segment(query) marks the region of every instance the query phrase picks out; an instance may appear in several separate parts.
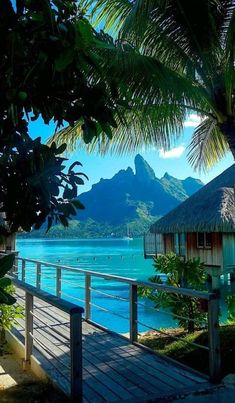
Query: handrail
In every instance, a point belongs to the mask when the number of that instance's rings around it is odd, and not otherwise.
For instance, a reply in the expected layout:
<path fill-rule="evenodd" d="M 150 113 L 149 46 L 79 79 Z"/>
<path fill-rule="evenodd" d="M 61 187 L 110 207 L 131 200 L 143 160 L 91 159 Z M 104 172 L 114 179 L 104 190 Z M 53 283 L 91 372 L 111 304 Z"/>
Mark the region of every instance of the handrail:
<path fill-rule="evenodd" d="M 87 270 L 82 269 L 64 265 L 60 265 L 47 262 L 24 258 L 17 257 L 16 260 L 17 260 L 39 264 L 49 267 L 58 268 L 65 270 L 70 271 L 77 273 L 81 273 L 85 275 L 90 275 L 96 277 L 102 278 L 108 280 L 112 280 L 125 283 L 130 285 L 134 285 L 138 286 L 147 287 L 154 289 L 171 293 L 179 294 L 183 295 L 207 300 L 208 301 L 212 300 L 216 298 L 216 293 L 208 293 L 195 290 L 191 289 L 181 288 L 177 288 L 172 286 L 168 286 L 163 284 L 157 284 L 150 282 L 116 275 L 112 275 L 104 273 L 100 273 L 95 271 Z"/>
<path fill-rule="evenodd" d="M 84 313 L 84 308 L 81 307 L 66 300 L 57 297 L 47 292 L 37 288 L 13 277 L 10 277 L 12 281 L 15 285 L 16 286 L 27 292 L 27 293 L 44 301 L 69 314 L 69 315 L 77 313 L 81 313 L 80 314 Z"/>
<path fill-rule="evenodd" d="M 210 370 L 210 375 L 211 379 L 215 380 L 219 378 L 220 368 L 220 352 L 219 329 L 219 295 L 215 292 L 208 293 L 191 289 L 179 288 L 163 284 L 159 284 L 121 276 L 97 272 L 92 270 L 87 270 L 63 265 L 24 258 L 16 257 L 16 263 L 22 261 L 21 275 L 23 285 L 26 278 L 26 262 L 35 264 L 35 278 L 37 287 L 41 289 L 42 271 L 42 266 L 50 267 L 56 271 L 54 278 L 56 297 L 51 296 L 52 300 L 56 301 L 60 301 L 61 294 L 78 300 L 84 302 L 85 310 L 85 319 L 91 323 L 92 307 L 96 307 L 101 311 L 110 312 L 114 315 L 122 317 L 118 312 L 112 311 L 106 307 L 102 307 L 98 304 L 91 300 L 93 288 L 91 282 L 93 277 L 126 284 L 129 288 L 129 297 L 127 303 L 129 300 L 129 340 L 135 344 L 138 340 L 138 323 L 141 323 L 138 318 L 138 300 L 139 296 L 138 291 L 138 287 L 145 287 L 157 291 L 162 291 L 174 294 L 182 295 L 199 300 L 199 305 L 202 301 L 206 301 L 205 307 L 207 314 L 207 321 L 209 344 Z M 79 274 L 84 276 L 78 278 L 84 282 L 84 299 L 81 299 L 77 296 L 71 296 L 65 293 L 62 287 L 64 278 L 61 273 L 65 271 Z M 189 322 L 195 322 L 194 318 L 188 317 Z M 45 293 L 44 295 L 46 299 L 49 295 Z M 117 298 L 114 294 L 113 299 Z"/>
<path fill-rule="evenodd" d="M 30 363 L 30 359 L 33 352 L 33 343 L 35 342 L 41 344 L 41 347 L 46 348 L 33 334 L 34 328 L 33 322 L 35 316 L 33 311 L 34 307 L 34 296 L 44 301 L 69 314 L 70 320 L 70 371 L 71 375 L 70 382 L 70 395 L 71 401 L 81 402 L 83 401 L 82 394 L 83 385 L 82 378 L 82 314 L 85 310 L 83 308 L 72 303 L 52 295 L 48 293 L 23 282 L 11 276 L 9 276 L 12 280 L 15 286 L 25 291 L 25 351 L 24 364 Z"/>

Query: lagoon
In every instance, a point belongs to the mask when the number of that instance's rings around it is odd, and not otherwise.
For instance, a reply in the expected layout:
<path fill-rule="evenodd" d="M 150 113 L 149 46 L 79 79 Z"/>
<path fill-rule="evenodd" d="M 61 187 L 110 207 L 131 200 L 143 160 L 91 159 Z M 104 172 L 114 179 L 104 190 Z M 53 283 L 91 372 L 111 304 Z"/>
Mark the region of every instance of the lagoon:
<path fill-rule="evenodd" d="M 121 276 L 141 280 L 147 280 L 154 272 L 152 259 L 145 260 L 143 256 L 143 239 L 128 240 L 122 239 L 23 239 L 17 238 L 17 248 L 20 257 L 34 259 L 46 262 L 56 263 L 77 268 Z M 92 281 L 93 292 L 92 293 L 92 320 L 105 326 L 112 330 L 122 333 L 128 332 L 129 328 L 129 303 L 124 300 L 129 298 L 129 288 L 126 284 L 100 279 L 96 279 Z M 157 312 L 153 308 L 152 302 L 148 300 L 142 300 L 141 304 L 138 308 L 138 313 L 139 321 L 150 327 L 139 325 L 139 332 L 146 331 L 150 328 L 164 328 L 177 326 L 176 321 L 172 320 L 170 316 Z M 63 272 L 62 277 L 62 297 L 70 301 L 78 304 L 84 306 L 83 301 L 84 297 L 83 280 L 81 276 L 71 273 Z M 43 269 L 42 276 L 42 288 L 47 291 L 55 294 L 55 282 L 54 280 L 55 270 L 49 267 Z M 31 284 L 35 285 L 36 274 L 33 266 L 27 265 L 26 276 L 26 281 Z M 231 292 L 228 286 L 222 286 L 223 293 Z M 98 293 L 100 292 L 114 295 L 112 299 L 106 295 Z M 122 300 L 115 299 L 120 296 Z M 112 312 L 116 312 L 115 316 Z"/>

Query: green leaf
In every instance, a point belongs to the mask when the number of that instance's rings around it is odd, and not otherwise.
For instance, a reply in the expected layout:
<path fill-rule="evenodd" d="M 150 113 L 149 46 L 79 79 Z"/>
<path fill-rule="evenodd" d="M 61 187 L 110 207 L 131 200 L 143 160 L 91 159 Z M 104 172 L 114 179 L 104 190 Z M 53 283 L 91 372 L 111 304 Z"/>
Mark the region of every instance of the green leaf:
<path fill-rule="evenodd" d="M 4 277 L 4 276 L 12 267 L 14 262 L 15 256 L 14 254 L 9 254 L 0 258 L 0 278 Z"/>
<path fill-rule="evenodd" d="M 113 136 L 112 131 L 109 124 L 107 123 L 100 123 L 101 126 L 104 132 L 105 132 L 109 139 L 112 139 Z"/>
<path fill-rule="evenodd" d="M 78 22 L 77 27 L 76 25 L 78 35 L 76 37 L 76 44 L 80 49 L 82 41 L 85 43 L 83 44 L 87 46 L 90 45 L 93 41 L 94 39 L 92 27 L 88 21 L 84 19 Z"/>
<path fill-rule="evenodd" d="M 63 198 L 68 199 L 72 199 L 75 195 L 76 197 L 76 191 L 73 190 L 75 189 L 70 189 L 66 184 L 66 187 L 63 193 Z"/>
<path fill-rule="evenodd" d="M 1 289 L 0 292 L 0 304 L 13 305 L 16 301 L 16 300 L 13 296 Z"/>
<path fill-rule="evenodd" d="M 55 154 L 56 155 L 58 155 L 64 153 L 65 149 L 66 151 L 67 145 L 65 144 L 66 143 L 62 144 L 56 149 Z"/>
<path fill-rule="evenodd" d="M 69 167 L 69 168 L 68 172 L 71 173 L 74 167 L 77 166 L 82 166 L 82 164 L 80 162 L 76 161 Z"/>
<path fill-rule="evenodd" d="M 5 278 L 0 278 L 0 288 L 5 288 L 11 285 L 12 282 L 11 281 L 9 278 L 3 277 Z"/>
<path fill-rule="evenodd" d="M 70 49 L 65 49 L 64 52 L 59 55 L 55 61 L 55 70 L 59 72 L 61 72 L 67 68 L 73 61 L 74 57 L 75 54 L 73 49 L 69 48 Z"/>
<path fill-rule="evenodd" d="M 77 209 L 85 209 L 85 207 L 80 201 L 76 199 L 72 199 L 71 202 L 75 207 Z"/>
<path fill-rule="evenodd" d="M 59 218 L 59 220 L 64 227 L 68 227 L 69 223 L 68 225 L 68 220 L 67 219 L 64 215 L 60 215 Z"/>

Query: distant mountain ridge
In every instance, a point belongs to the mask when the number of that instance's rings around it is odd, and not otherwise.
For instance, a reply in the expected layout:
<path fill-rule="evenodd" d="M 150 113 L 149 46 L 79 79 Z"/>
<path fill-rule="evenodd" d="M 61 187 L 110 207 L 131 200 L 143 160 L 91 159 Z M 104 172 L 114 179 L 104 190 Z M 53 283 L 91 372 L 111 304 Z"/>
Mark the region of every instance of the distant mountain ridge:
<path fill-rule="evenodd" d="M 37 231 L 33 231 L 29 234 L 22 234 L 23 237 L 88 238 L 111 237 L 122 237 L 126 235 L 127 225 L 132 236 L 140 236 L 149 228 L 152 223 L 175 207 L 202 187 L 203 183 L 200 180 L 189 177 L 183 180 L 175 178 L 167 173 L 161 178 L 157 178 L 154 171 L 139 153 L 135 158 L 135 172 L 129 167 L 125 170 L 121 170 L 110 179 L 102 179 L 88 191 L 80 195 L 79 200 L 85 205 L 85 210 L 78 210 L 77 219 L 71 221 L 69 227 L 65 229 L 60 225 L 53 226 L 49 232 L 45 235 L 45 227 Z"/>
<path fill-rule="evenodd" d="M 115 225 L 131 221 L 138 218 L 141 210 L 144 210 L 147 215 L 154 217 L 158 217 L 167 213 L 203 186 L 203 184 L 200 180 L 189 177 L 184 180 L 180 180 L 171 176 L 167 173 L 160 179 L 157 178 L 154 171 L 139 153 L 135 158 L 135 173 L 130 167 L 125 170 L 120 171 L 110 179 L 102 179 L 97 184 L 93 185 L 91 190 L 80 195 L 79 199 L 86 207 L 84 211 L 79 212 L 79 220 L 85 220 L 89 218 L 100 223 L 107 223 Z"/>

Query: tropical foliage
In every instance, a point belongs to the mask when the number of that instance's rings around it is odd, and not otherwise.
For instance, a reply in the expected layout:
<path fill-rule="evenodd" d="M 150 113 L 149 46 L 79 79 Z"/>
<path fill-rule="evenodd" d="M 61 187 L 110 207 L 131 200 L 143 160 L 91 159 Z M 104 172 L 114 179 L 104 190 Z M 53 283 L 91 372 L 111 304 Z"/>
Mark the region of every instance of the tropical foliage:
<path fill-rule="evenodd" d="M 24 316 L 24 312 L 23 308 L 19 304 L 15 303 L 11 305 L 5 304 L 0 303 L 0 356 L 1 354 L 1 349 L 3 349 L 6 337 L 6 332 L 7 330 L 11 330 L 12 326 L 17 323 L 17 319 L 21 318 Z M 15 287 L 11 284 L 5 288 L 5 292 L 12 296 L 15 294 Z"/>
<path fill-rule="evenodd" d="M 146 297 L 153 301 L 156 309 L 164 308 L 165 309 L 170 309 L 179 326 L 191 333 L 204 324 L 206 319 L 205 308 L 202 302 L 195 298 L 179 294 L 169 293 L 165 291 L 156 291 L 147 287 L 143 287 L 139 290 L 142 297 Z M 203 265 L 198 258 L 196 259 L 184 261 L 178 256 L 172 253 L 170 253 L 154 259 L 154 266 L 157 273 L 165 274 L 167 276 L 166 285 L 180 288 L 180 287 L 196 289 L 202 289 L 205 282 L 205 272 L 203 269 Z M 148 279 L 150 281 L 159 284 L 163 284 L 161 277 L 157 274 Z"/>
<path fill-rule="evenodd" d="M 107 62 L 104 67 L 109 74 L 116 77 L 119 90 L 125 94 L 130 110 L 126 112 L 125 127 L 120 123 L 111 141 L 94 139 L 88 149 L 105 152 L 109 149 L 120 153 L 150 145 L 170 147 L 172 140 L 182 132 L 184 120 L 191 111 L 195 111 L 202 120 L 195 130 L 189 150 L 189 160 L 196 168 L 209 167 L 216 162 L 230 150 L 235 157 L 235 80 L 234 61 L 235 5 L 233 0 L 154 0 L 150 1 L 134 0 L 83 0 L 82 3 L 88 10 L 92 9 L 92 17 L 96 24 L 102 23 L 105 30 L 115 34 L 115 40 L 109 39 L 109 48 L 104 50 Z M 60 141 L 73 137 L 77 139 L 80 135 L 79 123 L 74 128 L 63 131 L 58 137 Z"/>
<path fill-rule="evenodd" d="M 12 284 L 10 277 L 6 277 L 7 272 L 12 268 L 14 262 L 15 256 L 14 254 L 11 254 L 0 257 L 0 356 L 5 340 L 5 334 L 6 330 L 10 330 L 17 318 L 23 317 L 23 309 L 16 303 L 16 299 L 14 298 L 15 288 Z"/>
<path fill-rule="evenodd" d="M 12 268 L 14 261 L 15 257 L 14 254 L 11 254 L 0 257 L 0 305 L 2 304 L 9 305 L 13 305 L 16 301 L 14 297 L 7 291 L 9 286 L 10 288 L 11 286 L 11 281 L 8 277 L 4 277 L 11 268 Z"/>
<path fill-rule="evenodd" d="M 75 121 L 82 121 L 83 141 L 88 142 L 102 131 L 103 136 L 111 136 L 111 127 L 117 126 L 113 116 L 118 107 L 118 100 L 115 94 L 115 86 L 102 71 L 102 58 L 93 51 L 102 44 L 97 34 L 85 18 L 74 0 L 19 0 L 15 1 L 6 0 L 0 3 L 0 86 L 1 101 L 0 110 L 0 211 L 5 212 L 9 231 L 13 232 L 21 228 L 27 231 L 34 225 L 38 229 L 48 216 L 48 229 L 54 221 L 59 221 L 64 225 L 68 225 L 68 219 L 76 214 L 76 208 L 84 207 L 74 200 L 77 196 L 77 185 L 83 184 L 82 174 L 74 172 L 73 167 L 69 169 L 68 173 L 64 173 L 64 159 L 58 156 L 65 151 L 66 146 L 56 147 L 54 143 L 49 147 L 40 143 L 41 139 L 32 140 L 29 135 L 28 122 L 42 118 L 45 125 L 54 120 L 57 128 L 67 121 L 72 127 Z"/>

